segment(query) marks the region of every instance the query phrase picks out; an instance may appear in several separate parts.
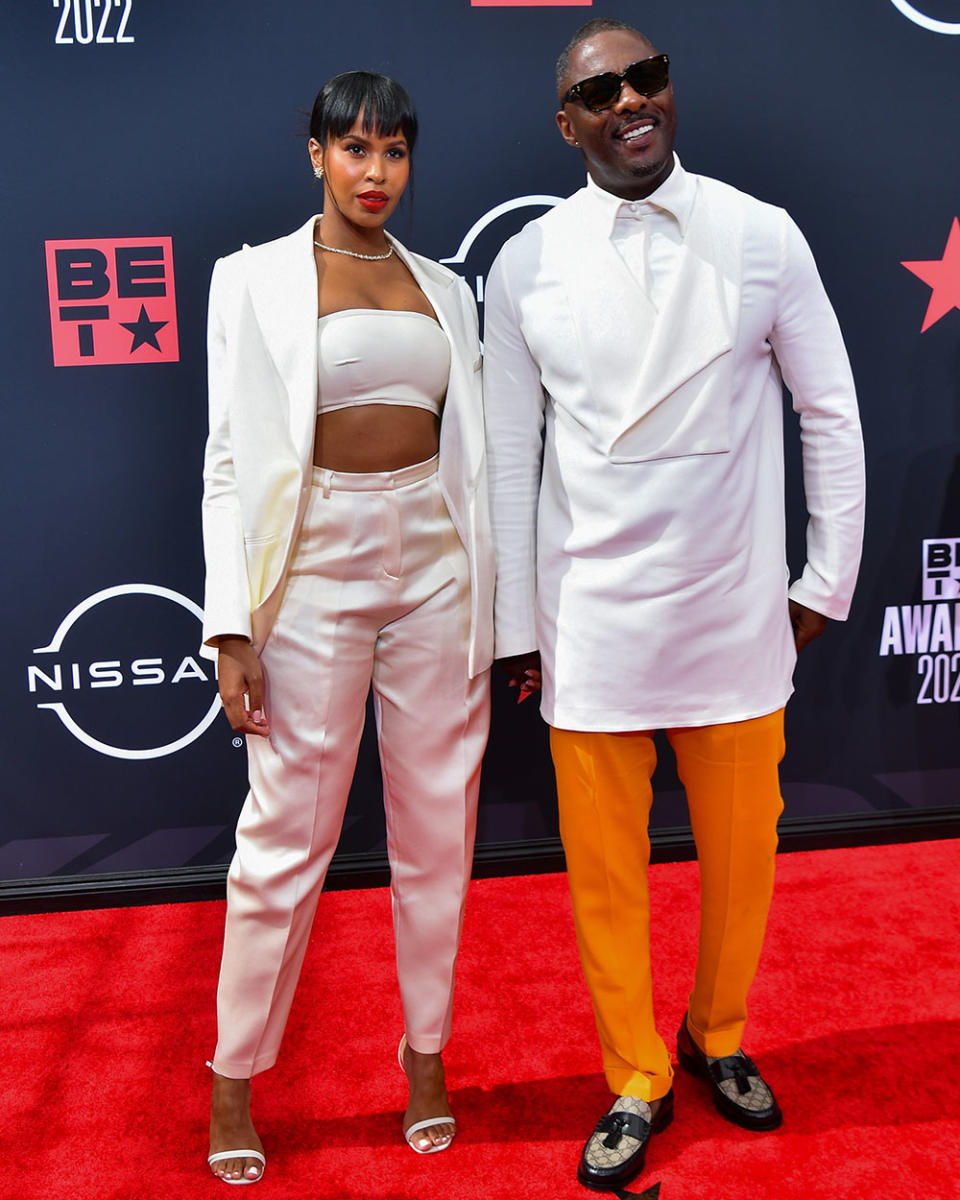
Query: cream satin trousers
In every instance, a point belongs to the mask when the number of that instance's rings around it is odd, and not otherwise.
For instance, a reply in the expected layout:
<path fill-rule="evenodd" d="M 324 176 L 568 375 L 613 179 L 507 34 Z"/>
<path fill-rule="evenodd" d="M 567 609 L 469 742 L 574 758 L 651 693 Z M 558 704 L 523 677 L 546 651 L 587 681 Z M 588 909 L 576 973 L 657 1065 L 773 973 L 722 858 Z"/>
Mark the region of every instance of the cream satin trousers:
<path fill-rule="evenodd" d="M 472 859 L 481 762 L 489 725 L 489 672 L 468 678 L 469 582 L 466 556 L 446 509 L 432 460 L 396 472 L 364 475 L 314 470 L 314 483 L 278 617 L 262 652 L 270 739 L 248 738 L 250 789 L 237 829 L 237 848 L 228 877 L 226 929 L 218 995 L 218 1042 L 213 1068 L 224 1076 L 243 1079 L 274 1065 L 291 1005 L 324 877 L 339 837 L 372 682 L 382 770 L 397 965 L 406 1034 L 412 1047 L 424 1053 L 440 1052 L 450 1034 L 455 963 Z"/>

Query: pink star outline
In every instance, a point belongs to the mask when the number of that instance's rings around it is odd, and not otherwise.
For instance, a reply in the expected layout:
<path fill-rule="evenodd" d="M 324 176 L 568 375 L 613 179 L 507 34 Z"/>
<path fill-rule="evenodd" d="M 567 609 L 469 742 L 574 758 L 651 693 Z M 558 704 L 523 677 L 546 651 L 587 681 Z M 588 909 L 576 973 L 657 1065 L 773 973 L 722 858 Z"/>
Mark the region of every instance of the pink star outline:
<path fill-rule="evenodd" d="M 932 290 L 921 331 L 924 332 L 954 308 L 960 309 L 960 218 L 954 217 L 942 258 L 937 260 L 903 261 L 901 265 L 923 280 Z"/>

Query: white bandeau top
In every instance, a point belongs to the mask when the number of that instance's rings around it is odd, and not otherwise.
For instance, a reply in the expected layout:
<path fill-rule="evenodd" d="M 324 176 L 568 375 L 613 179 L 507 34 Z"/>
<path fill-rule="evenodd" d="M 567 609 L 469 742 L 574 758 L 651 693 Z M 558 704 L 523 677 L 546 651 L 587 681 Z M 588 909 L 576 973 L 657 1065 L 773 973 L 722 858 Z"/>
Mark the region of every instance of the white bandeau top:
<path fill-rule="evenodd" d="M 323 413 L 354 406 L 377 404 L 403 405 L 425 409 L 439 416 L 448 384 L 450 361 L 450 345 L 447 336 L 436 321 L 425 314 L 398 310 L 348 309 L 329 314 L 318 319 L 318 369 L 319 379 L 318 412 Z"/>

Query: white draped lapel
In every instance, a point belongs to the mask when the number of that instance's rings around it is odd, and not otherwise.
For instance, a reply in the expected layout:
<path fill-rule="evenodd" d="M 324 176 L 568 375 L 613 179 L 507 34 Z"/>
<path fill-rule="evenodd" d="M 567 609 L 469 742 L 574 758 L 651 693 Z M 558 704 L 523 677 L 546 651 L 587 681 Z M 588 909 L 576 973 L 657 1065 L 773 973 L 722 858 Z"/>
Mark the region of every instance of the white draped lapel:
<path fill-rule="evenodd" d="M 588 191 L 584 189 L 547 216 L 565 225 L 557 264 L 577 333 L 590 392 L 601 411 L 605 427 L 623 405 L 625 398 L 622 391 L 615 397 L 608 396 L 611 380 L 638 380 L 656 320 L 656 309 L 644 290 L 639 286 L 605 231 L 597 225 L 596 214 L 592 209 Z"/>
<path fill-rule="evenodd" d="M 248 284 L 251 300 L 265 345 L 284 384 L 289 399 L 288 426 L 298 459 L 304 467 L 311 462 L 315 427 L 318 378 L 318 344 L 317 340 L 318 294 L 316 267 L 313 249 L 314 227 L 317 217 L 313 215 L 301 228 L 269 245 L 269 253 L 259 254 L 256 248 L 249 252 Z"/>
<path fill-rule="evenodd" d="M 630 432 L 704 368 L 732 351 L 733 337 L 712 231 L 702 205 L 695 198 L 679 254 L 679 263 L 659 312 L 637 281 L 598 222 L 585 188 L 553 212 L 567 224 L 566 249 L 558 264 L 576 329 L 588 385 L 600 416 L 604 451 L 613 458 L 658 457 L 658 443 L 666 454 L 708 452 L 707 447 L 688 446 L 685 436 L 676 442 L 677 423 L 689 426 L 692 413 L 660 414 L 638 440 Z"/>

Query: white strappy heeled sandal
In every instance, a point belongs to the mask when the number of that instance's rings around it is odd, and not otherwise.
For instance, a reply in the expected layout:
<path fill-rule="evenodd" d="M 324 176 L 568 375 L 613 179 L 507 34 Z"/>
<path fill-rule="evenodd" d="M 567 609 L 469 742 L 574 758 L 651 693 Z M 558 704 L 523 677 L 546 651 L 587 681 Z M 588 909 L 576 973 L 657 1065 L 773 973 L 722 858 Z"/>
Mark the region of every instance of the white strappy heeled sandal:
<path fill-rule="evenodd" d="M 415 1153 L 422 1154 L 429 1154 L 438 1152 L 448 1149 L 452 1142 L 454 1134 L 451 1134 L 447 1141 L 437 1144 L 432 1143 L 422 1149 L 414 1144 L 413 1138 L 418 1132 L 432 1126 L 443 1125 L 452 1125 L 455 1131 L 456 1122 L 452 1116 L 438 1116 L 414 1123 L 403 1131 L 405 1139 Z M 400 1040 L 398 1051 L 398 1059 L 401 1069 L 406 1073 L 403 1056 L 407 1041 L 405 1033 Z"/>
<path fill-rule="evenodd" d="M 261 1163 L 261 1170 L 257 1176 L 250 1178 L 242 1176 L 237 1179 L 229 1179 L 222 1175 L 214 1176 L 223 1182 L 232 1185 L 245 1185 L 257 1183 L 263 1178 L 266 1162 L 264 1154 L 260 1151 L 250 1148 L 231 1150 L 210 1154 L 207 1159 L 208 1165 L 212 1167 L 217 1163 L 234 1159 L 253 1158 Z M 210 1070 L 214 1070 L 212 1061 L 207 1060 L 205 1064 Z"/>
<path fill-rule="evenodd" d="M 249 1178 L 242 1176 L 236 1179 L 227 1178 L 221 1175 L 215 1177 L 226 1183 L 232 1185 L 239 1185 L 254 1184 L 262 1179 L 266 1163 L 265 1156 L 260 1152 L 250 1148 L 219 1152 L 208 1156 L 208 1164 L 212 1167 L 215 1163 L 232 1159 L 238 1159 L 251 1158 L 259 1161 L 261 1165 L 260 1173 L 256 1177 Z"/>

